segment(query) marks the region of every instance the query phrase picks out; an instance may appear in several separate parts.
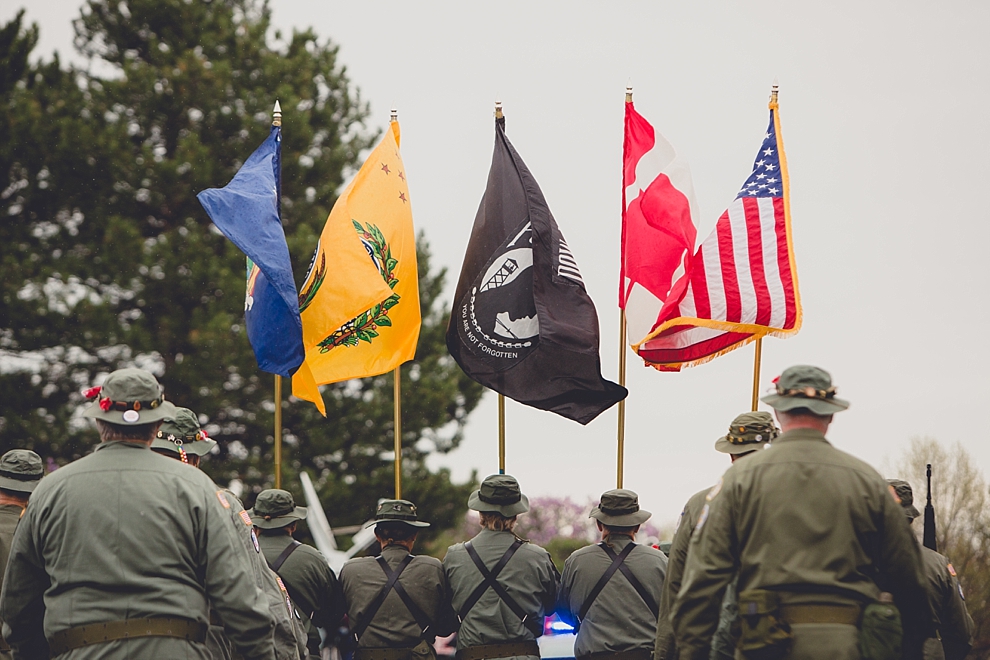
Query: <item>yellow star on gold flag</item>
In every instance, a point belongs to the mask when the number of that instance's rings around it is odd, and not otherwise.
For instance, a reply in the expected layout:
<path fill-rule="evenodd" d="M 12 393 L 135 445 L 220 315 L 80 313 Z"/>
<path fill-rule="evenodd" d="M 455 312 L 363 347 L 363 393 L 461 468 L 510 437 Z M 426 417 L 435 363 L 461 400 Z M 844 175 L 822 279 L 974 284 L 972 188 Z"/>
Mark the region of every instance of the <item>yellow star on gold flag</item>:
<path fill-rule="evenodd" d="M 323 415 L 327 413 L 317 385 L 378 375 L 390 371 L 414 357 L 421 324 L 415 238 L 408 187 L 399 149 L 400 133 L 398 121 L 393 121 L 383 138 L 335 204 L 329 216 L 300 295 L 300 306 L 306 358 L 292 379 L 292 392 L 296 397 L 314 402 Z"/>

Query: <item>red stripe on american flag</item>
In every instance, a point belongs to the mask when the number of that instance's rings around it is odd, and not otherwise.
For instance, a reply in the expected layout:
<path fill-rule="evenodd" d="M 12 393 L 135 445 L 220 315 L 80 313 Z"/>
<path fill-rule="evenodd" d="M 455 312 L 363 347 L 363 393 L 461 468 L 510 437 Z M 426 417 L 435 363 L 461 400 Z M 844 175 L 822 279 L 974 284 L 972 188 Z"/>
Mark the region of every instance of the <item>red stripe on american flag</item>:
<path fill-rule="evenodd" d="M 719 219 L 716 226 L 717 238 L 723 286 L 726 303 L 726 311 L 725 320 L 738 323 L 741 319 L 741 302 L 733 252 L 733 237 L 727 210 Z"/>
<path fill-rule="evenodd" d="M 762 220 L 758 202 L 756 198 L 742 198 L 748 238 L 749 271 L 756 296 L 756 306 L 755 323 L 764 326 L 769 324 L 772 312 L 772 302 L 767 284 L 763 260 L 762 229 Z"/>
<path fill-rule="evenodd" d="M 778 266 L 785 296 L 786 304 L 786 320 L 783 329 L 790 329 L 795 326 L 797 313 L 794 283 L 791 274 L 790 253 L 788 248 L 784 204 L 783 198 L 773 198 L 774 216 L 778 247 Z"/>

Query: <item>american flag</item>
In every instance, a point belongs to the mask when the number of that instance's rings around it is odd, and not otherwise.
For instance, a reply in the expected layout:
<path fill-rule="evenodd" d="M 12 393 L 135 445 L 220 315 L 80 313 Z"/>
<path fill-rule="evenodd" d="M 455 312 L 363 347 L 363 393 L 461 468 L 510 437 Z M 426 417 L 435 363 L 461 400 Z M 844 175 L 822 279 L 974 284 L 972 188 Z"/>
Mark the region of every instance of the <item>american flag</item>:
<path fill-rule="evenodd" d="M 750 175 L 733 201 L 719 219 L 715 228 L 699 247 L 687 272 L 674 284 L 651 334 L 633 348 L 646 362 L 662 370 L 676 370 L 708 361 L 765 335 L 785 336 L 797 332 L 801 324 L 801 310 L 790 226 L 787 172 L 776 101 L 770 104 L 770 122 Z"/>

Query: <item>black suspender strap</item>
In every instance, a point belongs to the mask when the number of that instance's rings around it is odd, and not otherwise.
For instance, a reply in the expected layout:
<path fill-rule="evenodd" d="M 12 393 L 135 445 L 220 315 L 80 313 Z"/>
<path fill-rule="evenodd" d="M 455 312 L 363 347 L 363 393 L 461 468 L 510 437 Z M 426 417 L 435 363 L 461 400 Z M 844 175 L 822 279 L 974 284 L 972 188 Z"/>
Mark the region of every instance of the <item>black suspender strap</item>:
<path fill-rule="evenodd" d="M 609 569 L 599 582 L 602 588 L 616 570 L 620 571 L 657 619 L 659 615 L 659 607 L 653 597 L 636 577 L 630 568 L 624 563 L 625 559 L 636 545 L 632 542 L 628 543 L 621 553 L 617 555 L 605 542 L 599 544 L 613 562 Z M 591 605 L 591 597 L 582 608 L 582 619 Z M 593 594 L 596 598 L 601 590 L 596 584 L 596 590 Z"/>
<path fill-rule="evenodd" d="M 618 555 L 610 554 L 612 558 L 612 562 L 608 568 L 603 574 L 585 600 L 579 612 L 578 616 L 579 620 L 583 620 L 586 616 L 591 607 L 606 585 L 623 564 L 626 558 L 635 546 L 635 543 L 629 543 Z M 602 543 L 600 544 L 608 553 L 611 549 L 606 544 Z"/>
<path fill-rule="evenodd" d="M 275 561 L 269 564 L 271 570 L 277 573 L 287 559 L 301 544 L 301 543 L 293 539 L 290 544 L 282 551 Z"/>
<path fill-rule="evenodd" d="M 356 638 L 360 638 L 379 610 L 390 592 L 398 582 L 399 576 L 413 559 L 413 555 L 409 554 L 400 563 L 394 572 L 390 571 L 386 561 L 383 567 L 386 571 L 387 581 L 360 620 L 358 620 L 352 630 Z M 384 560 L 379 556 L 380 565 Z"/>
<path fill-rule="evenodd" d="M 413 616 L 421 630 L 421 634 L 425 635 L 432 625 L 430 618 L 413 600 L 399 580 L 397 578 L 392 586 L 406 607 Z M 380 555 L 377 560 L 388 579 L 391 579 L 393 573 L 390 568 L 386 560 Z M 403 562 L 396 571 L 401 572 L 409 562 Z M 412 554 L 407 557 L 411 558 Z"/>
<path fill-rule="evenodd" d="M 542 632 L 542 621 L 535 621 L 511 596 L 502 585 L 497 582 L 498 576 L 518 549 L 524 542 L 517 538 L 490 572 L 470 541 L 465 543 L 465 548 L 474 563 L 483 576 L 483 580 L 469 596 L 458 612 L 458 617 L 462 621 L 486 591 L 491 588 L 498 596 L 532 633 L 537 636 Z"/>

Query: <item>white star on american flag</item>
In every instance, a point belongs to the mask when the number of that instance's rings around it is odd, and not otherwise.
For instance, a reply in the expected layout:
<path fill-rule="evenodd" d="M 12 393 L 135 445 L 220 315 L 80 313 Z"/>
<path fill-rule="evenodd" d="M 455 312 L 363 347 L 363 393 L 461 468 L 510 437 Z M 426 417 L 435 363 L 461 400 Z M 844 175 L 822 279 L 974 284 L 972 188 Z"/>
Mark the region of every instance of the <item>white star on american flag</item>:
<path fill-rule="evenodd" d="M 763 152 L 766 156 L 770 156 L 772 155 L 774 151 L 772 148 L 769 148 L 763 151 Z"/>

